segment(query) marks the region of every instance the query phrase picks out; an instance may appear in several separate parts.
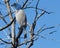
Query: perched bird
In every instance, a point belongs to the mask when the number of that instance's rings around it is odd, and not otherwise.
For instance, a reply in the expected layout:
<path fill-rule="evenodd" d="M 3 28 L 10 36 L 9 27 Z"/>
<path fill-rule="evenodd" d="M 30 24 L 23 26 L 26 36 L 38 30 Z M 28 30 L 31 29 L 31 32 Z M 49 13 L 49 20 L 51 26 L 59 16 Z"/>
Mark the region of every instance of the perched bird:
<path fill-rule="evenodd" d="M 23 26 L 24 34 L 24 39 L 28 38 L 27 37 L 26 29 L 27 25 L 27 20 L 26 15 L 23 9 L 21 9 L 21 5 L 17 3 L 14 3 L 12 6 L 16 9 L 15 16 L 16 16 L 16 20 L 21 28 L 21 26 Z"/>

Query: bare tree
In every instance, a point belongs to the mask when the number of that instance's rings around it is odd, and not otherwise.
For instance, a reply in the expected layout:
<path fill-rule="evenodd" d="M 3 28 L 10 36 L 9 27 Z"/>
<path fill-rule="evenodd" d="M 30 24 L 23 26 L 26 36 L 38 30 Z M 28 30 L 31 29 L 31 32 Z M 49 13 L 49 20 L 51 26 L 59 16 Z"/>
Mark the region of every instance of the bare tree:
<path fill-rule="evenodd" d="M 1 5 L 6 6 L 6 8 L 7 10 L 6 10 L 9 13 L 5 15 L 3 15 L 3 13 L 1 13 L 1 11 L 0 11 L 0 21 L 2 19 L 3 22 L 4 22 L 4 24 L 7 24 L 4 26 L 3 27 L 0 27 L 0 31 L 4 32 L 6 28 L 8 31 L 6 31 L 6 33 L 9 33 L 7 36 L 7 37 L 10 37 L 5 40 L 6 39 L 0 38 L 0 40 L 3 42 L 3 45 L 5 43 L 11 45 L 11 48 L 17 48 L 17 47 L 21 47 L 23 45 L 27 43 L 26 48 L 31 48 L 31 46 L 33 46 L 34 45 L 34 41 L 36 41 L 39 38 L 39 34 L 42 32 L 46 30 L 55 28 L 56 26 L 45 27 L 45 24 L 41 28 L 38 29 L 38 31 L 36 33 L 35 32 L 34 30 L 36 27 L 37 22 L 39 20 L 39 18 L 41 18 L 46 13 L 46 14 L 51 14 L 52 12 L 49 12 L 45 10 L 38 7 L 40 0 L 37 0 L 37 2 L 36 2 L 35 7 L 34 6 L 28 6 L 32 4 L 34 0 L 32 0 L 30 1 L 30 0 L 24 0 L 24 2 L 21 3 L 24 3 L 21 5 L 22 7 L 21 8 L 25 10 L 25 9 L 28 9 L 29 10 L 29 9 L 34 9 L 35 10 L 35 16 L 33 21 L 33 23 L 30 24 L 29 23 L 27 23 L 27 26 L 29 27 L 29 29 L 25 31 L 29 32 L 27 33 L 28 34 L 28 33 L 31 34 L 27 37 L 27 41 L 19 42 L 20 40 L 24 40 L 24 38 L 21 35 L 25 33 L 22 33 L 23 32 L 23 26 L 22 27 L 20 27 L 20 30 L 16 31 L 16 29 L 18 29 L 18 27 L 16 27 L 17 24 L 16 24 L 15 16 L 13 16 L 14 12 L 12 12 L 12 10 L 11 10 L 11 4 L 10 3 L 11 0 L 4 0 L 4 1 L 0 2 Z M 8 21 L 5 18 L 9 18 L 10 23 L 8 23 Z M 17 3 L 22 0 L 16 0 Z M 42 38 L 46 38 L 44 36 L 40 35 Z M 54 33 L 55 31 L 50 32 L 50 34 Z M 38 11 L 41 11 L 41 13 L 38 12 Z M 18 34 L 15 33 L 18 32 Z M 10 41 L 7 41 L 7 40 L 10 40 Z M 22 37 L 20 38 L 20 37 Z M 30 38 L 28 39 L 28 38 Z M 3 2 L 3 3 L 2 2 Z M 1 10 L 1 9 L 0 9 Z M 33 17 L 32 17 L 33 18 Z M 1 24 L 0 25 L 1 25 Z M 21 33 L 22 33 L 22 34 Z M 24 35 L 23 35 L 24 36 Z M 38 37 L 37 36 L 38 36 Z M 2 43 L 1 44 L 2 44 Z"/>

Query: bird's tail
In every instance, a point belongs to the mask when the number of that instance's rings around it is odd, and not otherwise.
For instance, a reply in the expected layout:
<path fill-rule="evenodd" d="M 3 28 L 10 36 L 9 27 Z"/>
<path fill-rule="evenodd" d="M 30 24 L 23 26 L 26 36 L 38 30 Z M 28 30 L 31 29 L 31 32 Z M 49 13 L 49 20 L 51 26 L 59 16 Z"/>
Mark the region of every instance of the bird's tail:
<path fill-rule="evenodd" d="M 24 33 L 24 40 L 27 46 L 27 32 L 25 28 Z"/>

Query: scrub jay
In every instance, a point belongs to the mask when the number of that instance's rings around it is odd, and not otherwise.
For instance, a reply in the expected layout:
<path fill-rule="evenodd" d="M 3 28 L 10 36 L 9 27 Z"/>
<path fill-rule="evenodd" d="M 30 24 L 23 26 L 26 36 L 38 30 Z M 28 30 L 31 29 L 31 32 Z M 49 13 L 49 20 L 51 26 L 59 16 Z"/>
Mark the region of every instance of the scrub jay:
<path fill-rule="evenodd" d="M 26 15 L 23 9 L 21 9 L 21 5 L 17 3 L 14 3 L 12 6 L 16 9 L 15 16 L 16 16 L 16 20 L 21 28 L 23 25 L 24 37 L 24 38 L 26 42 L 27 35 L 26 30 L 27 24 L 27 20 Z"/>

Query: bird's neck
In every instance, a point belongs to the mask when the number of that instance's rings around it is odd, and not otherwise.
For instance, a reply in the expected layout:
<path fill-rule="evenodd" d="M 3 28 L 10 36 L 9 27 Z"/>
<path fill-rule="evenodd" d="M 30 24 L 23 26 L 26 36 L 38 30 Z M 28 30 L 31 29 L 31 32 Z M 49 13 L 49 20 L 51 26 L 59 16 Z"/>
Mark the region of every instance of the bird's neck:
<path fill-rule="evenodd" d="M 19 10 L 15 10 L 15 13 L 18 13 Z"/>
<path fill-rule="evenodd" d="M 15 13 L 19 13 L 17 12 L 22 11 L 22 9 L 18 10 L 16 10 Z"/>

